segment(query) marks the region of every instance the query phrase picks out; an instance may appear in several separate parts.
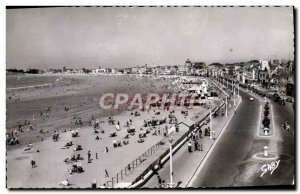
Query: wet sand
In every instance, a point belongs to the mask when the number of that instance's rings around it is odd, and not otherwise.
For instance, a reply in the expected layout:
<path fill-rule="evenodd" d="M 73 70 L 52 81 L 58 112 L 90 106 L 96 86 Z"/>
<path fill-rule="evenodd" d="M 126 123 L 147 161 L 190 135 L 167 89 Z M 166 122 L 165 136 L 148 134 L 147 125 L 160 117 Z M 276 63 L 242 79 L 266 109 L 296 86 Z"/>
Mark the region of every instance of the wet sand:
<path fill-rule="evenodd" d="M 9 133 L 18 129 L 19 124 L 24 122 L 24 120 L 30 121 L 35 129 L 27 132 L 29 125 L 22 126 L 23 132 L 18 132 L 18 138 L 21 144 L 7 147 L 8 150 L 26 145 L 31 142 L 37 142 L 48 137 L 56 130 L 63 128 L 76 128 L 88 125 L 92 117 L 99 118 L 118 114 L 119 110 L 106 110 L 100 109 L 99 102 L 101 95 L 108 92 L 115 93 L 125 93 L 131 95 L 136 93 L 159 92 L 175 91 L 171 86 L 171 80 L 159 78 L 154 79 L 146 77 L 125 75 L 123 76 L 115 76 L 111 75 L 105 76 L 65 75 L 55 76 L 54 80 L 51 75 L 45 76 L 32 76 L 37 81 L 41 80 L 42 84 L 46 82 L 42 81 L 44 77 L 51 81 L 59 79 L 64 80 L 58 83 L 54 83 L 52 87 L 41 88 L 14 90 L 7 89 L 6 100 L 6 132 Z M 74 124 L 73 114 L 83 119 L 83 124 L 80 126 Z M 16 84 L 20 82 L 24 77 L 14 76 L 13 78 L 9 77 L 8 79 L 15 79 Z M 69 112 L 64 110 L 65 105 L 70 106 Z M 48 133 L 42 134 L 40 132 L 42 126 L 44 131 L 48 131 Z M 10 88 L 13 81 L 9 81 Z M 35 118 L 35 122 L 33 124 L 33 114 Z M 35 84 L 40 86 L 40 81 Z M 46 110 L 50 107 L 50 112 Z"/>

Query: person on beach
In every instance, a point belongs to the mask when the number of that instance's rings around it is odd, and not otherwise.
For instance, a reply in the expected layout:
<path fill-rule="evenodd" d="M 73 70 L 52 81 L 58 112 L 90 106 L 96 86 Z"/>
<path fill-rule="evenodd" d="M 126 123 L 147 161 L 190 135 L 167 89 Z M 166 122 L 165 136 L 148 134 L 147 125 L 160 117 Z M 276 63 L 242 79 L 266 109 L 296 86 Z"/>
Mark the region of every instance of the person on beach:
<path fill-rule="evenodd" d="M 91 154 L 89 149 L 87 156 L 88 154 L 88 163 L 90 163 L 91 158 Z"/>
<path fill-rule="evenodd" d="M 68 179 L 65 180 L 60 182 L 59 185 L 64 186 L 69 186 L 70 184 Z"/>
<path fill-rule="evenodd" d="M 32 168 L 35 168 L 36 166 L 36 162 L 33 160 L 31 160 L 31 164 Z"/>

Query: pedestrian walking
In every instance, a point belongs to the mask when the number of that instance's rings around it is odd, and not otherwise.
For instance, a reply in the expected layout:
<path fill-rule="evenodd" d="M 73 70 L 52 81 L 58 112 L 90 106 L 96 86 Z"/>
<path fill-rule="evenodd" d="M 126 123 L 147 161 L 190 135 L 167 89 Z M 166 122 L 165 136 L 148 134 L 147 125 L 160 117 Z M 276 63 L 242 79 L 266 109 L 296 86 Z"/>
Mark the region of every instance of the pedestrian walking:
<path fill-rule="evenodd" d="M 160 186 L 162 184 L 162 180 L 160 176 L 159 175 L 157 176 L 158 180 L 158 185 Z"/>
<path fill-rule="evenodd" d="M 109 177 L 108 171 L 105 169 L 105 178 Z"/>
<path fill-rule="evenodd" d="M 203 145 L 201 143 L 200 147 L 200 151 L 203 151 Z"/>
<path fill-rule="evenodd" d="M 195 150 L 199 151 L 198 145 L 198 141 L 194 141 L 195 151 L 197 151 Z"/>
<path fill-rule="evenodd" d="M 192 145 L 190 141 L 188 144 L 188 152 L 192 152 Z"/>
<path fill-rule="evenodd" d="M 195 135 L 196 134 L 192 133 L 192 140 L 195 141 L 196 139 Z"/>
<path fill-rule="evenodd" d="M 202 131 L 200 127 L 199 131 L 199 135 L 201 139 L 202 137 Z"/>
<path fill-rule="evenodd" d="M 108 147 L 106 147 L 106 151 L 105 149 L 106 153 L 108 153 L 109 149 L 108 151 Z"/>
<path fill-rule="evenodd" d="M 96 153 L 96 159 L 98 159 L 98 153 Z"/>

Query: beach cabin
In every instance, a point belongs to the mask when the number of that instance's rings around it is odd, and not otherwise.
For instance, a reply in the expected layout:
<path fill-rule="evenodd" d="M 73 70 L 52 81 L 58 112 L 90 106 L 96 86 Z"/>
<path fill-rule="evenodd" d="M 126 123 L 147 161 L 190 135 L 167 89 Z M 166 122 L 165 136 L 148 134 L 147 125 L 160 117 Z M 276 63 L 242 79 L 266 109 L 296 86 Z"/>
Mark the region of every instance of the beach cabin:
<path fill-rule="evenodd" d="M 192 87 L 188 89 L 188 92 L 191 93 L 201 94 L 202 92 L 202 87 L 201 86 L 193 85 Z"/>

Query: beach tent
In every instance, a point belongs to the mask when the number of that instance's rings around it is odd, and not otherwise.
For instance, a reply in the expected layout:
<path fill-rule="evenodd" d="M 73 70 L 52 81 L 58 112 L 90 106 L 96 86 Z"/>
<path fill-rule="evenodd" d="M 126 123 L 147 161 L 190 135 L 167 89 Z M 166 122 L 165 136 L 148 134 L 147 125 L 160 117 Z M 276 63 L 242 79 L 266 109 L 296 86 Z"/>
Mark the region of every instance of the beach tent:
<path fill-rule="evenodd" d="M 172 127 L 168 129 L 168 134 L 170 134 L 175 131 L 176 128 L 174 127 L 176 126 L 172 126 Z"/>

